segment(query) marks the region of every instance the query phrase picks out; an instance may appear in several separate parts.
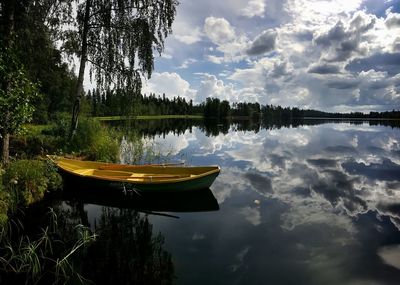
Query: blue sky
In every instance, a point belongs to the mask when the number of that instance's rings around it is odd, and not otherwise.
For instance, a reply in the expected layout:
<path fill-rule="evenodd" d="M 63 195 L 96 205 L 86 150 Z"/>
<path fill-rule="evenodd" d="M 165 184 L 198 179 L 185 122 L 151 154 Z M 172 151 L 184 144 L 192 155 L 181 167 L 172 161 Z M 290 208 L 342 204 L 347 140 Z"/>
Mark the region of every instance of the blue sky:
<path fill-rule="evenodd" d="M 302 0 L 229 0 L 223 1 L 207 0 L 199 1 L 181 0 L 177 10 L 177 15 L 173 27 L 173 34 L 168 37 L 163 55 L 157 58 L 152 78 L 145 83 L 144 92 L 165 93 L 168 97 L 181 96 L 199 103 L 209 96 L 232 101 L 243 101 L 286 106 L 294 106 L 332 111 L 363 111 L 400 109 L 400 0 L 379 1 L 375 0 L 335 0 L 330 1 Z"/>

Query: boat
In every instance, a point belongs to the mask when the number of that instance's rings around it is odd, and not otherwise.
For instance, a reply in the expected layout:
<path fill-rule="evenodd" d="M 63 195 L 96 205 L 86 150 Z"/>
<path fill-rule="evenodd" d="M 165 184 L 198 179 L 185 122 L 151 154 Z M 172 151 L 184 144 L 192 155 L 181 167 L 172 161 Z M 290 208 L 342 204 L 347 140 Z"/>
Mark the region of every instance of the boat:
<path fill-rule="evenodd" d="M 79 160 L 56 156 L 48 156 L 49 159 L 55 163 L 63 177 L 64 182 L 70 185 L 75 185 L 98 188 L 117 188 L 126 191 L 175 192 L 205 189 L 209 188 L 219 174 L 221 169 L 217 166 L 181 166 L 160 164 L 142 165 L 136 165 L 118 164 Z"/>

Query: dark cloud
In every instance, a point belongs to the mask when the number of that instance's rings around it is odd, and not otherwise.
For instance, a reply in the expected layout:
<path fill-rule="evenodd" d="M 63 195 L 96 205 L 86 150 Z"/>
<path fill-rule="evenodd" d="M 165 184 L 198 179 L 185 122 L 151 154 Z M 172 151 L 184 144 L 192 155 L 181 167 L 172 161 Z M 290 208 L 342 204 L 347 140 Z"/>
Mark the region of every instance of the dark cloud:
<path fill-rule="evenodd" d="M 309 67 L 308 73 L 325 74 L 335 74 L 340 73 L 340 69 L 339 66 L 334 65 L 330 64 L 321 64 L 319 65 L 314 65 Z"/>
<path fill-rule="evenodd" d="M 385 180 L 390 181 L 394 181 L 399 180 L 400 174 L 400 165 L 393 162 L 389 159 L 385 158 L 381 163 L 376 163 L 366 164 L 362 162 L 358 163 L 355 161 L 351 161 L 342 163 L 343 170 L 344 168 L 348 173 L 353 174 L 362 175 L 371 179 Z"/>
<path fill-rule="evenodd" d="M 295 35 L 296 39 L 298 39 L 300 41 L 308 41 L 306 42 L 312 41 L 313 37 L 313 33 L 310 31 L 305 31 L 307 30 L 300 32 Z"/>
<path fill-rule="evenodd" d="M 287 62 L 283 62 L 281 63 L 274 63 L 274 67 L 271 73 L 271 76 L 274 78 L 278 78 L 289 74 L 289 73 L 287 69 Z"/>
<path fill-rule="evenodd" d="M 350 24 L 351 28 L 355 29 L 357 33 L 364 33 L 373 28 L 375 24 L 376 20 L 374 18 L 370 19 L 367 20 L 362 14 L 358 14 L 351 22 Z"/>
<path fill-rule="evenodd" d="M 249 55 L 254 56 L 261 55 L 268 52 L 273 51 L 275 48 L 277 34 L 275 31 L 271 30 L 266 30 L 254 40 L 250 47 L 246 52 Z"/>
<path fill-rule="evenodd" d="M 277 154 L 272 154 L 274 153 L 268 155 L 269 160 L 270 159 L 272 167 L 273 166 L 277 166 L 281 168 L 285 168 L 286 166 L 286 160 L 289 160 L 290 158 L 286 156 L 282 156 Z"/>
<path fill-rule="evenodd" d="M 350 79 L 335 79 L 337 80 L 332 80 L 328 82 L 325 83 L 326 86 L 330 88 L 339 89 L 352 89 L 358 86 L 359 85 L 359 81 L 358 80 Z"/>
<path fill-rule="evenodd" d="M 333 146 L 327 147 L 324 149 L 326 152 L 332 153 L 345 154 L 356 154 L 357 152 L 357 150 L 353 147 L 341 145 L 337 146 Z"/>
<path fill-rule="evenodd" d="M 258 191 L 265 194 L 270 193 L 270 194 L 273 193 L 272 183 L 270 178 L 267 177 L 257 173 L 245 173 L 244 176 L 247 180 L 248 179 L 252 186 Z"/>
<path fill-rule="evenodd" d="M 292 193 L 298 196 L 305 197 L 309 197 L 311 196 L 311 192 L 310 188 L 304 187 L 295 187 L 292 191 Z"/>
<path fill-rule="evenodd" d="M 324 176 L 311 187 L 313 191 L 320 194 L 335 207 L 342 201 L 343 205 L 348 211 L 353 212 L 358 209 L 366 209 L 367 205 L 365 201 L 358 196 L 354 186 L 355 182 L 359 182 L 359 178 L 353 178 L 342 172 L 337 170 L 326 170 L 321 172 Z"/>
<path fill-rule="evenodd" d="M 314 39 L 316 44 L 319 45 L 326 47 L 330 46 L 333 42 L 339 42 L 348 37 L 348 35 L 345 30 L 344 27 L 343 23 L 340 21 L 326 33 L 319 36 Z"/>
<path fill-rule="evenodd" d="M 328 54 L 325 60 L 332 62 L 339 62 L 344 61 L 348 59 L 356 52 L 360 52 L 360 43 L 362 40 L 362 35 L 372 28 L 375 24 L 375 18 L 368 18 L 361 14 L 358 14 L 350 23 L 347 29 L 342 22 L 343 21 L 338 21 L 329 31 L 314 38 L 314 42 L 318 45 L 326 49 L 328 48 Z"/>
<path fill-rule="evenodd" d="M 383 212 L 388 213 L 389 213 L 396 216 L 396 215 L 400 215 L 400 204 L 398 203 L 387 203 L 381 202 L 376 205 L 376 208 Z"/>
<path fill-rule="evenodd" d="M 317 167 L 324 168 L 329 168 L 336 167 L 337 165 L 337 161 L 332 159 L 308 159 L 307 162 L 312 165 Z"/>
<path fill-rule="evenodd" d="M 345 69 L 352 72 L 356 72 L 367 71 L 372 69 L 376 71 L 384 71 L 388 72 L 388 74 L 392 76 L 400 73 L 400 53 L 379 53 L 371 56 L 367 58 L 358 58 L 351 61 L 346 65 Z"/>

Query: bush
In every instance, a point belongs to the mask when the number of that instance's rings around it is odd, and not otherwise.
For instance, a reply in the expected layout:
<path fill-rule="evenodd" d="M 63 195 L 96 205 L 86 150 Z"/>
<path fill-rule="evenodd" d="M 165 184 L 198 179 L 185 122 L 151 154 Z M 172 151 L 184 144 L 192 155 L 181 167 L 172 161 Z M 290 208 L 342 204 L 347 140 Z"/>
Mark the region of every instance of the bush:
<path fill-rule="evenodd" d="M 14 162 L 13 162 L 7 167 L 3 176 L 3 184 L 7 191 L 11 196 L 13 207 L 19 205 L 26 206 L 42 199 L 46 191 L 50 190 L 54 190 L 61 187 L 62 180 L 60 175 L 57 173 L 55 168 L 48 162 L 36 160 L 19 160 Z"/>
<path fill-rule="evenodd" d="M 66 153 L 74 153 L 81 156 L 85 156 L 87 159 L 100 161 L 113 162 L 117 160 L 119 152 L 119 140 L 116 138 L 119 136 L 115 130 L 102 124 L 98 120 L 91 118 L 86 118 L 84 117 L 80 118 L 77 131 L 72 140 L 69 142 L 70 115 L 61 113 L 54 117 L 54 127 L 48 134 L 58 138 L 59 145 L 59 149 Z"/>

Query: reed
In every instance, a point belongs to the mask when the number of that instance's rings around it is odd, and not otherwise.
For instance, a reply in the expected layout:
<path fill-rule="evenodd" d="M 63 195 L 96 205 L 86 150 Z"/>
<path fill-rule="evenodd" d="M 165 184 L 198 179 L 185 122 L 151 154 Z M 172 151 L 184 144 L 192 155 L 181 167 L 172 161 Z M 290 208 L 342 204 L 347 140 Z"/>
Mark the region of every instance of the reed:
<path fill-rule="evenodd" d="M 11 220 L 9 227 L 3 227 L 0 233 L 1 240 L 0 245 L 0 268 L 2 280 L 9 281 L 5 283 L 16 284 L 20 280 L 25 280 L 25 284 L 36 284 L 40 283 L 61 284 L 65 284 L 73 280 L 73 284 L 85 284 L 90 281 L 86 279 L 73 267 L 71 260 L 77 255 L 90 243 L 96 239 L 96 235 L 90 232 L 89 228 L 82 225 L 77 225 L 74 229 L 76 238 L 70 247 L 71 241 L 63 239 L 59 233 L 58 216 L 54 210 L 50 209 L 48 214 L 50 217 L 50 221 L 49 225 L 41 229 L 41 233 L 34 239 L 26 235 L 21 235 L 15 232 L 23 232 L 22 222 Z"/>

